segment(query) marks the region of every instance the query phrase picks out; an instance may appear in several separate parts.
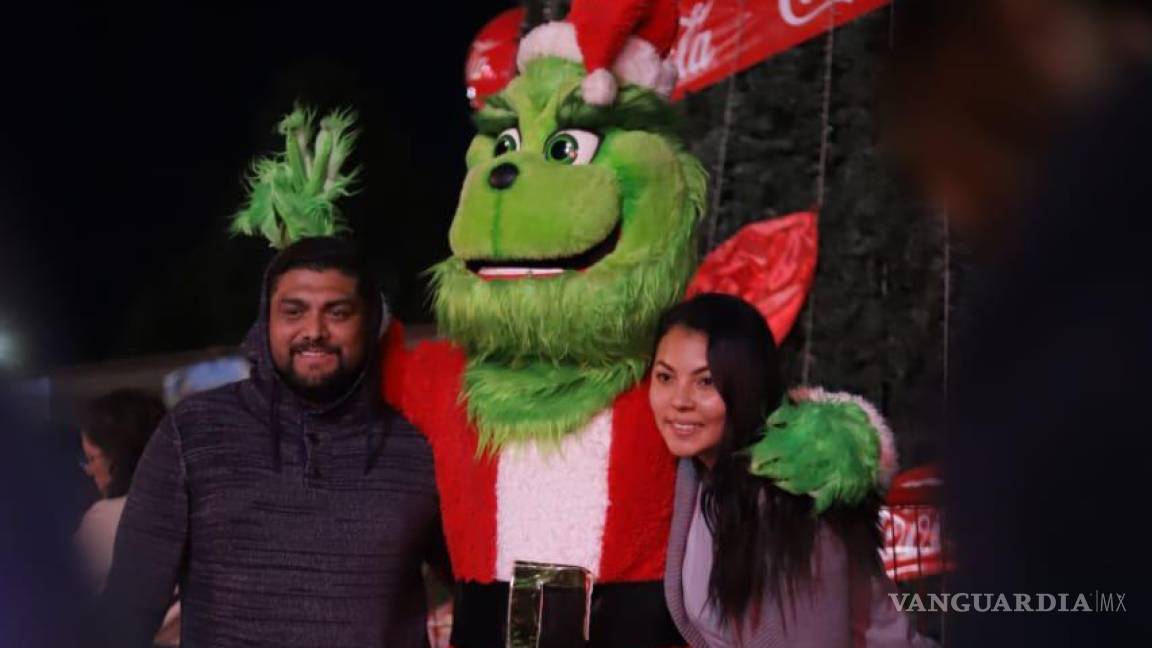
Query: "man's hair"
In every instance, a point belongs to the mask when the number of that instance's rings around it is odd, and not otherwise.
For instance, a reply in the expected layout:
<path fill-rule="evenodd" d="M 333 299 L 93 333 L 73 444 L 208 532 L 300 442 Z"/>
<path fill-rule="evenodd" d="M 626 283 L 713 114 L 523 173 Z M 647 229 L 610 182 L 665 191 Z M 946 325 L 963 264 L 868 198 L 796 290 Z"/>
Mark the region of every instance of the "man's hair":
<path fill-rule="evenodd" d="M 348 241 L 333 237 L 314 237 L 302 239 L 283 249 L 272 261 L 267 269 L 265 290 L 270 299 L 281 276 L 290 270 L 305 269 L 315 271 L 337 270 L 357 280 L 357 292 L 367 305 L 374 304 L 378 299 L 369 269 L 353 245 Z"/>
<path fill-rule="evenodd" d="M 149 439 L 165 413 L 165 407 L 159 398 L 144 391 L 132 389 L 120 389 L 99 397 L 87 405 L 81 420 L 81 431 L 87 439 L 104 453 L 109 462 L 110 478 L 106 496 L 110 498 L 118 497 L 126 494 L 137 464 Z"/>

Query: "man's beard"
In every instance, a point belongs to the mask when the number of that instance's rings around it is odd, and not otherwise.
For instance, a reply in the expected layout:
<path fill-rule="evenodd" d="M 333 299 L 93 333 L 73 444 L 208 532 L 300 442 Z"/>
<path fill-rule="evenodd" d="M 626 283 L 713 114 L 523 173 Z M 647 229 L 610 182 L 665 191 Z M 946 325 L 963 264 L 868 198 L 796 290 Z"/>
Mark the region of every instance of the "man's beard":
<path fill-rule="evenodd" d="M 342 397 L 352 386 L 359 376 L 361 367 L 349 368 L 345 363 L 344 357 L 339 347 L 319 343 L 294 345 L 290 350 L 290 356 L 286 367 L 277 367 L 278 372 L 284 381 L 295 394 L 306 401 L 315 404 L 328 404 Z M 297 355 L 308 350 L 318 350 L 334 354 L 337 360 L 337 368 L 328 374 L 312 377 L 304 377 L 294 370 L 294 361 Z"/>

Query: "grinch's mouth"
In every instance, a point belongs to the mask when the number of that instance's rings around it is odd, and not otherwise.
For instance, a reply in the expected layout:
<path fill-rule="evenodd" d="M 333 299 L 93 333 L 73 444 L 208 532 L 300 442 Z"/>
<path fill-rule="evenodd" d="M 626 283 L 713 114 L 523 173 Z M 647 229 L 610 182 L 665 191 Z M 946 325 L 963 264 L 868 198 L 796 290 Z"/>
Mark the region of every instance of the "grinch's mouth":
<path fill-rule="evenodd" d="M 597 263 L 615 250 L 620 237 L 621 226 L 619 221 L 606 238 L 583 252 L 569 256 L 546 259 L 517 259 L 471 260 L 466 262 L 467 269 L 485 279 L 514 279 L 556 276 L 570 270 L 583 271 Z"/>

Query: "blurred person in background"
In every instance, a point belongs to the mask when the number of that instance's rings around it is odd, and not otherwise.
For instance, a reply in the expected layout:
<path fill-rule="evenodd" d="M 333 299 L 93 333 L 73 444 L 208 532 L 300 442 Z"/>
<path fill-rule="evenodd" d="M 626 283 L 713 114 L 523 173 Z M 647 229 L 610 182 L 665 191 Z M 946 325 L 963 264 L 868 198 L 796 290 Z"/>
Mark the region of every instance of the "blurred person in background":
<path fill-rule="evenodd" d="M 1150 645 L 1148 539 L 1135 520 L 1143 516 L 1152 425 L 1142 408 L 1152 386 L 1152 277 L 1147 264 L 1152 212 L 1152 2 L 1139 0 L 911 0 L 897 5 L 896 50 L 884 91 L 886 145 L 979 257 L 978 279 L 965 311 L 945 461 L 948 494 L 947 527 L 956 542 L 958 571 L 945 586 L 953 593 L 988 593 L 1027 594 L 1068 595 L 1068 610 L 1082 593 L 1092 612 L 952 613 L 945 618 L 945 643 L 950 646 L 1087 646 Z"/>
<path fill-rule="evenodd" d="M 1097 150 L 1085 149 L 1089 142 L 1135 125 L 1145 105 L 1152 53 L 1152 2 L 1141 0 L 907 0 L 896 5 L 895 44 L 883 92 L 884 140 L 933 204 L 948 214 L 949 222 L 987 257 L 1002 257 L 1030 242 L 1037 194 L 1061 184 L 1053 175 L 1069 171 L 1058 163 L 1072 157 L 1074 186 L 1088 187 L 1079 171 L 1100 167 L 1103 184 L 1095 189 L 1118 188 L 1123 178 L 1113 174 L 1132 159 L 1116 158 L 1116 154 L 1139 150 L 1144 142 L 1125 139 L 1097 143 Z M 1073 151 L 1084 154 L 1110 153 L 1094 159 L 1077 157 Z M 1116 118 L 1128 119 L 1127 123 L 1109 123 Z"/>
<path fill-rule="evenodd" d="M 96 593 L 102 591 L 112 563 L 114 542 L 133 474 L 148 441 L 165 413 L 165 407 L 158 397 L 139 390 L 121 389 L 97 398 L 86 407 L 81 425 L 82 468 L 94 483 L 102 498 L 93 504 L 84 515 L 75 539 L 85 573 Z M 176 600 L 167 610 L 163 622 L 153 640 L 157 646 L 179 646 L 180 604 Z"/>

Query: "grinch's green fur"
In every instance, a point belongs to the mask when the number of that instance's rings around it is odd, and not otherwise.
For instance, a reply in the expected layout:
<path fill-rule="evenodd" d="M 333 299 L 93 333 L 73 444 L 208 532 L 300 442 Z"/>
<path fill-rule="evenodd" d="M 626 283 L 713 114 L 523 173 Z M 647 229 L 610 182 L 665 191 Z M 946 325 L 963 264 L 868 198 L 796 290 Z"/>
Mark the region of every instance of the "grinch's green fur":
<path fill-rule="evenodd" d="M 493 450 L 522 439 L 555 440 L 578 428 L 643 377 L 658 315 L 680 299 L 695 267 L 693 231 L 703 211 L 706 177 L 702 167 L 669 132 L 676 116 L 670 105 L 647 90 L 626 85 L 613 107 L 586 107 L 578 98 L 583 67 L 560 59 L 538 58 L 476 117 L 481 130 L 467 153 L 469 170 L 450 234 L 452 257 L 433 268 L 434 304 L 441 330 L 469 353 L 464 382 L 469 413 L 481 435 L 481 446 Z M 468 270 L 465 262 L 555 258 L 580 253 L 606 238 L 619 223 L 621 235 L 614 251 L 588 269 L 546 278 L 485 281 Z M 548 160 L 544 154 L 545 141 L 560 129 L 595 130 L 602 138 L 591 164 L 570 166 Z M 520 170 L 514 186 L 498 192 L 487 183 L 492 168 L 509 161 Z M 514 126 L 520 130 L 521 148 L 495 158 L 495 133 Z"/>
<path fill-rule="evenodd" d="M 751 473 L 774 480 L 779 487 L 795 494 L 808 494 L 815 499 L 814 513 L 823 512 L 834 502 L 850 505 L 857 504 L 874 489 L 874 482 L 879 470 L 879 443 L 875 426 L 863 409 L 849 402 L 786 401 L 768 418 L 764 437 L 749 449 Z"/>
<path fill-rule="evenodd" d="M 281 248 L 304 237 L 333 235 L 347 229 L 334 202 L 349 193 L 359 171 L 345 173 L 341 170 L 354 144 L 357 134 L 353 129 L 355 115 L 348 111 L 336 111 L 321 120 L 319 132 L 314 131 L 315 111 L 297 105 L 294 111 L 280 122 L 279 131 L 285 138 L 285 152 L 255 161 L 249 183 L 249 198 L 246 207 L 233 216 L 232 233 L 265 236 L 273 247 Z"/>
<path fill-rule="evenodd" d="M 616 175 L 611 168 L 594 165 L 567 166 L 548 162 L 536 150 L 523 150 L 501 156 L 501 160 L 516 164 L 520 171 L 515 187 L 508 191 L 494 191 L 486 184 L 490 165 L 481 165 L 473 169 L 466 180 L 461 205 L 470 211 L 468 217 L 455 219 L 449 233 L 449 241 L 455 256 L 465 259 L 535 259 L 572 255 L 592 247 L 611 233 L 619 218 L 620 191 Z"/>
<path fill-rule="evenodd" d="M 474 359 L 469 362 L 465 375 L 465 394 L 469 403 L 483 403 L 482 407 L 469 409 L 477 428 L 481 430 L 479 451 L 493 451 L 509 443 L 528 438 L 549 443 L 559 442 L 566 434 L 584 424 L 590 415 L 610 405 L 616 397 L 641 379 L 646 369 L 645 360 L 629 359 L 602 368 L 586 367 L 535 361 L 521 365 L 511 365 Z"/>

